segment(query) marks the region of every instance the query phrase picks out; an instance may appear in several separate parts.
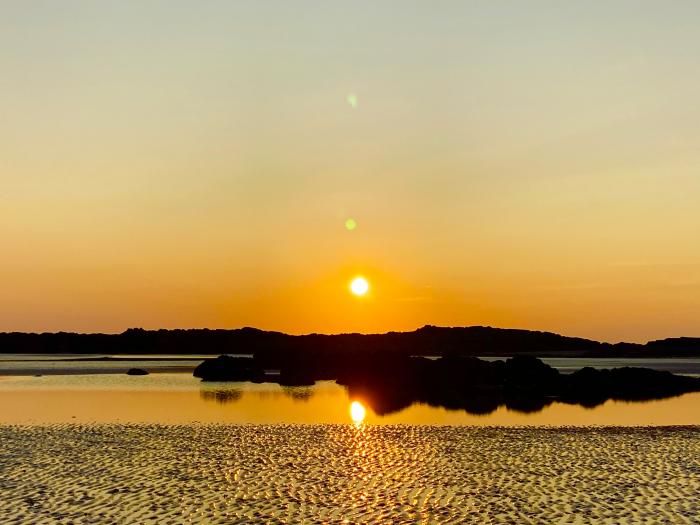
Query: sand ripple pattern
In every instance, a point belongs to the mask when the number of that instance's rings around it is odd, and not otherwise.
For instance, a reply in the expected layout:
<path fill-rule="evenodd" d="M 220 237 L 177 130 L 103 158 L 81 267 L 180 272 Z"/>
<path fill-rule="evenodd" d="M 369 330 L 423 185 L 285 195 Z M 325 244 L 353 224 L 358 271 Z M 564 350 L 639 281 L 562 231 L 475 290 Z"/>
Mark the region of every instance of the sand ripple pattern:
<path fill-rule="evenodd" d="M 135 524 L 228 523 L 700 523 L 700 427 L 650 428 L 496 428 L 384 426 L 360 428 L 337 425 L 301 426 L 155 425 L 0 426 L 0 514 L 2 523 L 101 523 Z"/>

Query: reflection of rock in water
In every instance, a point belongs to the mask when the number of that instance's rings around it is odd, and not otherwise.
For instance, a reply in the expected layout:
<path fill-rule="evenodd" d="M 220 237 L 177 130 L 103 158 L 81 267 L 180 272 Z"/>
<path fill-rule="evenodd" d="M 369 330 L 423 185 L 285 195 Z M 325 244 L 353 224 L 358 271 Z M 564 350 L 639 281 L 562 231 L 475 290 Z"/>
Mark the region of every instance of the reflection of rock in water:
<path fill-rule="evenodd" d="M 308 401 L 314 394 L 313 388 L 307 387 L 293 387 L 287 386 L 283 387 L 283 391 L 284 395 L 293 399 L 297 401 Z"/>
<path fill-rule="evenodd" d="M 640 401 L 669 398 L 687 392 L 700 391 L 700 379 L 674 375 L 668 372 L 629 367 L 600 370 L 586 368 L 565 376 L 534 357 L 518 357 L 503 361 L 488 362 L 473 358 L 443 358 L 433 361 L 417 358 L 399 362 L 399 366 L 392 362 L 375 361 L 374 366 L 357 369 L 348 368 L 338 382 L 348 388 L 350 397 L 361 399 L 379 416 L 397 412 L 415 403 L 453 410 L 463 410 L 471 414 L 486 415 L 502 407 L 514 412 L 527 413 L 539 412 L 555 401 L 587 407 L 594 407 L 611 399 L 621 401 Z"/>
<path fill-rule="evenodd" d="M 272 379 L 264 372 L 268 367 L 281 370 L 275 382 L 284 388 L 282 395 L 301 400 L 309 399 L 313 390 L 304 386 L 312 385 L 318 380 L 333 380 L 349 389 L 350 398 L 362 400 L 378 415 L 391 414 L 417 403 L 477 414 L 487 414 L 501 408 L 524 413 L 538 412 L 555 401 L 593 407 L 610 399 L 637 401 L 666 398 L 689 392 L 700 391 L 700 378 L 685 377 L 655 370 L 629 367 L 599 370 L 588 367 L 566 375 L 532 356 L 517 356 L 506 360 L 487 361 L 472 357 L 446 356 L 434 360 L 391 353 L 365 352 L 350 359 L 343 353 L 329 357 L 298 350 L 275 361 L 260 363 L 254 359 L 232 358 L 225 356 L 203 362 L 195 371 L 194 375 L 203 379 L 264 381 Z"/>
<path fill-rule="evenodd" d="M 222 404 L 238 401 L 242 397 L 243 393 L 241 389 L 233 389 L 222 388 L 218 389 L 206 389 L 200 390 L 200 395 L 204 400 L 213 401 Z"/>

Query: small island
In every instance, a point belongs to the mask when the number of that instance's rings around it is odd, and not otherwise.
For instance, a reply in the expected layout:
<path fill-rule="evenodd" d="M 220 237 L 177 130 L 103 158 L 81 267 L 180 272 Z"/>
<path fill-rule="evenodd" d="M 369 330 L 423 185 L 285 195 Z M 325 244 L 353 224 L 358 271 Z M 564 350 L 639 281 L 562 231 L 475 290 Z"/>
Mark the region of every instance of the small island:
<path fill-rule="evenodd" d="M 430 359 L 425 357 L 368 355 L 351 359 L 341 358 L 305 359 L 301 357 L 273 360 L 256 354 L 252 357 L 235 357 L 224 355 L 203 361 L 192 374 L 204 381 L 232 381 L 273 382 L 285 386 L 308 386 L 319 380 L 333 380 L 349 389 L 350 397 L 362 398 L 378 415 L 393 413 L 418 402 L 478 414 L 487 414 L 502 406 L 522 412 L 538 411 L 556 401 L 592 407 L 609 400 L 641 401 L 666 398 L 700 390 L 700 379 L 646 368 L 627 367 L 611 369 L 583 368 L 571 374 L 563 374 L 534 356 L 518 356 L 504 360 L 489 361 L 472 357 L 452 356 Z"/>

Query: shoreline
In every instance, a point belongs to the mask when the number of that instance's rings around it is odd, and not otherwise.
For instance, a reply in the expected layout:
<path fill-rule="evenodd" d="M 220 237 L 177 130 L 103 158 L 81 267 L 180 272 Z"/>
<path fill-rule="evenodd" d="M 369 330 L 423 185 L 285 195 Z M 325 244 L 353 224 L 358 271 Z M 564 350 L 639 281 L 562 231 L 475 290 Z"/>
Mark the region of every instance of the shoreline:
<path fill-rule="evenodd" d="M 69 375 L 123 374 L 130 368 L 144 368 L 150 373 L 193 373 L 196 367 L 204 361 L 219 357 L 211 354 L 155 355 L 136 354 L 132 357 L 127 355 L 109 355 L 101 354 L 84 357 L 74 354 L 0 354 L 0 378 L 4 376 Z M 700 358 L 668 358 L 664 357 L 646 358 L 624 358 L 602 357 L 584 358 L 568 356 L 566 357 L 545 357 L 541 359 L 564 374 L 569 374 L 585 366 L 591 366 L 599 369 L 626 366 L 651 368 L 691 377 L 700 377 Z M 510 356 L 475 356 L 479 359 L 489 362 L 508 359 Z M 222 354 L 237 357 L 252 357 L 252 354 Z"/>
<path fill-rule="evenodd" d="M 204 429 L 224 429 L 229 427 L 236 428 L 246 427 L 259 429 L 300 428 L 304 429 L 313 428 L 327 428 L 350 429 L 359 433 L 369 430 L 392 429 L 435 429 L 442 430 L 451 429 L 460 430 L 517 432 L 533 430 L 547 432 L 557 432 L 562 431 L 581 432 L 601 430 L 607 430 L 624 432 L 637 430 L 642 431 L 652 430 L 663 431 L 688 431 L 700 433 L 700 423 L 694 424 L 636 424 L 632 425 L 612 424 L 596 424 L 576 425 L 572 424 L 506 425 L 496 424 L 488 425 L 437 423 L 424 424 L 408 423 L 394 423 L 388 424 L 366 423 L 358 424 L 351 422 L 342 423 L 338 422 L 326 423 L 301 423 L 297 422 L 285 423 L 258 423 L 204 422 L 196 421 L 180 423 L 138 422 L 119 421 L 107 422 L 70 422 L 14 423 L 6 423 L 0 422 L 0 429 L 6 428 L 19 429 L 48 428 L 60 429 L 65 428 L 120 427 L 132 427 L 136 428 L 151 427 L 166 429 L 181 429 L 193 427 Z"/>
<path fill-rule="evenodd" d="M 123 371 L 111 369 L 88 368 L 54 369 L 49 368 L 35 369 L 16 369 L 4 370 L 0 369 L 0 381 L 4 377 L 31 377 L 54 376 L 69 376 L 92 375 L 118 375 L 116 376 L 126 375 L 126 371 L 131 367 L 124 367 Z M 187 374 L 191 374 L 196 366 L 189 366 L 171 367 L 148 367 L 149 374 L 162 374 L 166 373 Z"/>

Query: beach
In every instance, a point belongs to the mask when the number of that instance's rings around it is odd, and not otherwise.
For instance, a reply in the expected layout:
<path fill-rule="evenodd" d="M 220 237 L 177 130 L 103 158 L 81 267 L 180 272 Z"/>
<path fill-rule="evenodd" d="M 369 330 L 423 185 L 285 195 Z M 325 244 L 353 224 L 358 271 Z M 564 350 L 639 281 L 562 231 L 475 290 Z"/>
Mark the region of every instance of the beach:
<path fill-rule="evenodd" d="M 130 363 L 118 359 L 58 360 L 30 356 L 22 360 L 6 359 L 1 365 L 11 372 L 0 377 L 0 522 L 12 524 L 185 524 L 276 523 L 301 524 L 378 523 L 384 524 L 513 523 L 691 524 L 700 516 L 700 392 L 633 403 L 612 399 L 592 407 L 556 400 L 535 411 L 504 405 L 485 413 L 419 403 L 386 414 L 375 412 L 371 398 L 358 397 L 334 381 L 317 381 L 313 386 L 293 387 L 271 383 L 203 382 L 182 370 L 183 360 L 142 356 L 154 374 L 134 377 L 119 371 Z M 14 364 L 45 373 L 31 375 L 12 373 Z M 361 416 L 353 415 L 352 404 L 362 405 Z M 681 364 L 692 374 L 695 362 Z"/>
<path fill-rule="evenodd" d="M 694 523 L 700 512 L 700 426 L 674 427 L 523 427 L 519 428 L 388 425 L 254 425 L 56 424 L 52 425 L 0 425 L 0 515 L 5 523 L 296 523 Z"/>

